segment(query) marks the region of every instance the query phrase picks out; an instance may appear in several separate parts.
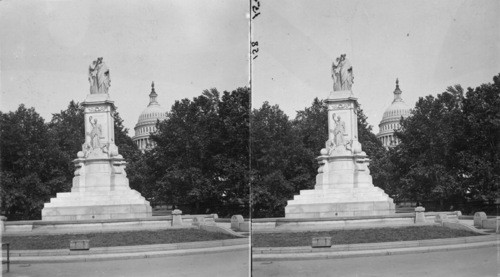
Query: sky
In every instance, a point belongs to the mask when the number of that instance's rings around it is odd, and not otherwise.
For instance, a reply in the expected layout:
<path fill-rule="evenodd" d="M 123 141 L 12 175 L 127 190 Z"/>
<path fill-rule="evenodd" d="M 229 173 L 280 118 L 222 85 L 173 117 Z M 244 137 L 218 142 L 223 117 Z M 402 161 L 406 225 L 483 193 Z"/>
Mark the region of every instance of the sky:
<path fill-rule="evenodd" d="M 495 0 L 411 1 L 403 0 L 385 1 L 361 0 L 355 1 L 286 0 L 261 1 L 260 13 L 252 23 L 252 41 L 257 41 L 259 50 L 257 58 L 253 59 L 252 74 L 253 108 L 259 108 L 265 100 L 273 105 L 277 104 L 289 117 L 294 118 L 297 111 L 310 106 L 314 98 L 325 99 L 333 88 L 330 70 L 332 61 L 345 53 L 353 66 L 354 76 L 353 92 L 376 133 L 384 112 L 392 102 L 396 77 L 403 92 L 402 98 L 410 107 L 414 106 L 419 97 L 441 93 L 449 86 L 459 84 L 465 88 L 491 82 L 493 77 L 500 72 L 500 1 Z"/>
<path fill-rule="evenodd" d="M 83 102 L 89 92 L 88 69 L 90 62 L 101 56 L 110 69 L 111 83 L 109 94 L 129 131 L 129 135 L 134 136 L 133 129 L 142 111 L 148 106 L 152 80 L 154 81 L 159 103 L 167 111 L 177 99 L 198 97 L 205 89 L 216 88 L 221 92 L 249 85 L 249 37 L 248 4 L 247 0 L 135 1 L 13 1 L 5 0 L 0 2 L 0 105 L 1 112 L 15 111 L 21 103 L 35 109 L 46 121 L 50 121 L 53 113 L 66 109 L 70 101 Z"/>
<path fill-rule="evenodd" d="M 71 100 L 82 102 L 90 90 L 87 76 L 89 63 L 101 56 L 110 69 L 111 81 L 110 94 L 131 136 L 138 117 L 148 104 L 151 82 L 154 81 L 159 103 L 168 111 L 175 100 L 199 96 L 204 89 L 232 90 L 249 84 L 249 2 L 245 0 L 151 1 L 24 1 L 2 0 L 0 6 L 0 111 L 14 111 L 21 103 L 34 108 L 49 122 L 52 114 L 65 109 Z M 252 23 L 252 41 L 258 41 L 258 57 L 252 60 L 252 108 L 259 108 L 265 100 L 278 105 L 293 119 L 296 112 L 310 106 L 314 98 L 325 99 L 332 89 L 333 83 L 330 74 L 331 62 L 345 52 L 354 69 L 354 92 L 375 132 L 385 110 L 392 101 L 396 78 L 399 78 L 403 98 L 410 107 L 422 96 L 438 94 L 451 85 L 460 84 L 464 87 L 475 86 L 492 81 L 492 77 L 500 72 L 500 22 L 497 18 L 500 13 L 500 0 L 409 1 L 405 0 L 378 1 L 362 0 L 344 1 L 322 0 L 275 0 L 260 2 L 260 13 Z"/>

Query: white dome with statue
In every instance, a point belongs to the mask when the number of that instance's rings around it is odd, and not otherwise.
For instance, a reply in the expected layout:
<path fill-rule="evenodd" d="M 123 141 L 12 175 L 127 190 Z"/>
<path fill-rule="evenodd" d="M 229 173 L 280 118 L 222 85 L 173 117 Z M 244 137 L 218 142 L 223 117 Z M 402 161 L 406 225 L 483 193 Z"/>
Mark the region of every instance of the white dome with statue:
<path fill-rule="evenodd" d="M 399 142 L 394 135 L 394 131 L 400 129 L 400 123 L 401 117 L 406 118 L 411 114 L 411 108 L 405 103 L 401 97 L 402 92 L 399 87 L 399 81 L 400 80 L 396 79 L 396 87 L 393 93 L 394 95 L 394 99 L 391 104 L 386 110 L 383 115 L 383 117 L 379 125 L 379 132 L 377 135 L 377 137 L 382 143 L 385 147 L 389 147 L 396 146 Z"/>
<path fill-rule="evenodd" d="M 157 101 L 157 96 L 159 95 L 155 92 L 154 81 L 151 86 L 151 92 L 149 95 L 150 100 L 148 105 L 146 109 L 142 112 L 134 129 L 135 133 L 133 140 L 141 151 L 143 151 L 153 146 L 149 138 L 151 133 L 156 132 L 156 124 L 158 120 L 161 121 L 166 119 L 166 112 Z"/>

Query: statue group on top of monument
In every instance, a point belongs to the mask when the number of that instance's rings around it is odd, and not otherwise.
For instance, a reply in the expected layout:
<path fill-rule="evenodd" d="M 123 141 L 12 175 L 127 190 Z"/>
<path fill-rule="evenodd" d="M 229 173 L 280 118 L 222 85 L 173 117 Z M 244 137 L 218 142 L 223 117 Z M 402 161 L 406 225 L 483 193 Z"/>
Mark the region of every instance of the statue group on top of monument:
<path fill-rule="evenodd" d="M 346 54 L 342 54 L 341 56 L 335 59 L 337 60 L 332 63 L 332 68 L 333 90 L 338 91 L 351 90 L 354 78 L 352 65 L 350 63 L 346 58 Z"/>
<path fill-rule="evenodd" d="M 107 93 L 110 86 L 110 81 L 111 83 L 109 69 L 103 61 L 103 57 L 99 57 L 99 58 L 91 63 L 89 67 L 89 77 L 88 77 L 90 84 L 90 94 L 103 94 Z"/>

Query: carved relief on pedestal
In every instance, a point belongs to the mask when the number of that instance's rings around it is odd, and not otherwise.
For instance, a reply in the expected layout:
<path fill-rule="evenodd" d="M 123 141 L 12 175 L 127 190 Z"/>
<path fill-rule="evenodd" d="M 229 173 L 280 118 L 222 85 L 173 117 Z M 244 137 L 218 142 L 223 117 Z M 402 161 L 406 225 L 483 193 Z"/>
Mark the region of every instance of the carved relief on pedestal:
<path fill-rule="evenodd" d="M 329 131 L 331 135 L 329 140 L 325 144 L 327 151 L 327 155 L 331 156 L 335 154 L 344 154 L 350 150 L 350 141 L 347 141 L 346 137 L 349 135 L 346 132 L 345 122 L 338 116 L 334 113 L 332 117 L 334 123 L 334 127 L 331 129 Z"/>
<path fill-rule="evenodd" d="M 96 106 L 92 107 L 87 107 L 85 111 L 86 112 L 103 112 L 108 111 L 108 108 L 105 106 Z"/>
<path fill-rule="evenodd" d="M 329 111 L 340 110 L 347 110 L 353 107 L 351 103 L 339 103 L 337 104 L 329 104 L 328 109 Z"/>
<path fill-rule="evenodd" d="M 105 138 L 103 135 L 102 126 L 97 119 L 90 116 L 89 120 L 91 127 L 91 131 L 86 133 L 86 142 L 82 146 L 82 150 L 85 158 L 99 158 L 108 157 L 107 152 L 108 154 L 108 144 L 101 143 L 101 139 Z"/>

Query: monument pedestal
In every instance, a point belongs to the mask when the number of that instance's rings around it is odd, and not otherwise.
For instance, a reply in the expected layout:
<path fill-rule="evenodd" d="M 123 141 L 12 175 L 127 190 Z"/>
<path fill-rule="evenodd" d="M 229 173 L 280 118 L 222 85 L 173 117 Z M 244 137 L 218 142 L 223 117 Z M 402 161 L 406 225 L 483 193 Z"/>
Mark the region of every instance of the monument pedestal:
<path fill-rule="evenodd" d="M 63 193 L 57 193 L 57 196 L 44 205 L 42 212 L 42 220 L 52 221 L 65 220 L 110 219 L 119 219 L 142 218 L 151 216 L 152 212 L 150 204 L 137 191 L 130 189 L 125 170 L 126 163 L 122 156 L 118 154 L 118 150 L 114 140 L 114 121 L 112 114 L 115 108 L 113 103 L 107 94 L 90 94 L 82 104 L 85 109 L 85 122 L 86 138 L 81 151 L 77 153 L 78 158 L 73 161 L 76 167 L 75 175 L 71 192 Z"/>
<path fill-rule="evenodd" d="M 321 150 L 321 155 L 317 159 L 320 165 L 316 179 L 316 184 L 314 190 L 301 190 L 300 195 L 296 195 L 293 200 L 289 200 L 285 210 L 285 218 L 312 218 L 354 216 L 387 215 L 395 212 L 395 206 L 392 199 L 381 189 L 373 185 L 368 166 L 369 160 L 366 155 L 361 149 L 361 145 L 358 140 L 357 119 L 357 100 L 350 91 L 341 91 L 330 94 L 327 100 L 328 109 L 329 139 L 326 143 L 326 148 Z"/>

